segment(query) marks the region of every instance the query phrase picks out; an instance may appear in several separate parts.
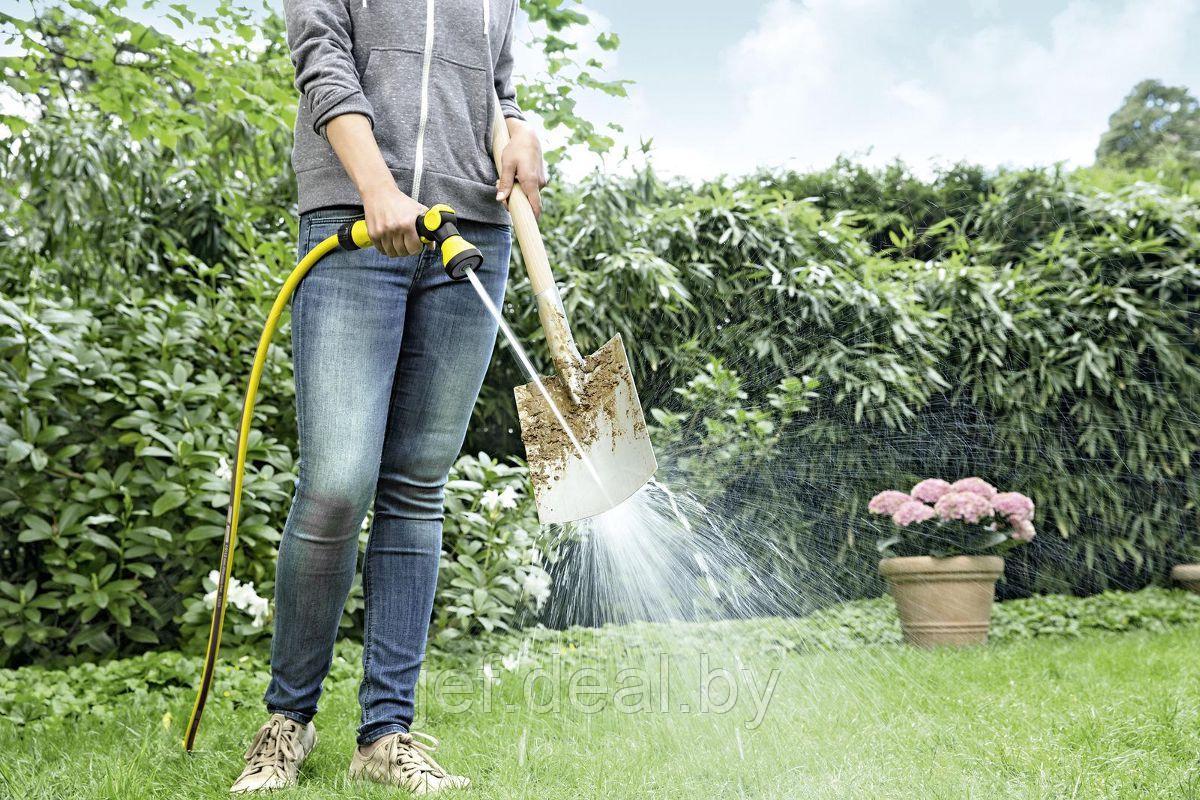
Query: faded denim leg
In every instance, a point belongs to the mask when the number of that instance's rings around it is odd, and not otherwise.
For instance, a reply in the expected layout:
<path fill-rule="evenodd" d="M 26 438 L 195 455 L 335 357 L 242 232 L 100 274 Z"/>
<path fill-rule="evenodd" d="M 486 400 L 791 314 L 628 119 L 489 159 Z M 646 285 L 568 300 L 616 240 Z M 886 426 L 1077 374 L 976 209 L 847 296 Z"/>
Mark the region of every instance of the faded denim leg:
<path fill-rule="evenodd" d="M 408 293 L 425 255 L 393 260 L 370 248 L 352 252 L 336 251 L 317 264 L 297 289 L 292 305 L 292 332 L 299 442 L 299 479 L 280 545 L 275 584 L 275 625 L 271 657 L 272 678 L 265 696 L 268 710 L 304 723 L 315 716 L 322 683 L 329 670 L 340 617 L 354 577 L 361 526 L 376 487 L 391 398 L 392 379 L 403 338 Z M 354 216 L 344 212 L 314 212 L 301 218 L 300 250 L 303 254 Z"/>
<path fill-rule="evenodd" d="M 460 450 L 494 347 L 498 326 L 468 281 L 451 282 L 438 262 L 423 264 L 410 292 L 384 444 L 373 519 L 364 568 L 366 619 L 364 642 L 364 676 L 360 691 L 362 718 L 358 741 L 364 745 L 390 733 L 409 730 L 414 714 L 416 688 L 432 611 L 441 547 L 444 488 L 448 472 Z M 507 226 L 462 222 L 460 230 L 485 256 L 478 276 L 497 307 L 502 307 L 512 237 Z"/>

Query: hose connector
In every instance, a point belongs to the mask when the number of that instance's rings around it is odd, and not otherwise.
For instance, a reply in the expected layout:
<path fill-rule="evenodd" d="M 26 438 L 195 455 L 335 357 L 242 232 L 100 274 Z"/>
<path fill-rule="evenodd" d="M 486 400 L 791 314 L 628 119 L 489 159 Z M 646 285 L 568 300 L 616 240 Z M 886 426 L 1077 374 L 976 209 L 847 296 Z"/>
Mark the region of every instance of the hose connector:
<path fill-rule="evenodd" d="M 364 219 L 359 218 L 345 223 L 337 231 L 338 243 L 342 250 L 352 251 L 371 246 L 372 242 L 368 233 L 367 225 Z"/>
<path fill-rule="evenodd" d="M 455 281 L 465 279 L 468 269 L 477 270 L 483 265 L 483 258 L 481 252 L 462 237 L 457 228 L 457 216 L 453 209 L 445 204 L 436 204 L 417 217 L 416 224 L 417 232 L 422 242 L 432 246 L 440 252 L 443 266 L 448 276 Z"/>

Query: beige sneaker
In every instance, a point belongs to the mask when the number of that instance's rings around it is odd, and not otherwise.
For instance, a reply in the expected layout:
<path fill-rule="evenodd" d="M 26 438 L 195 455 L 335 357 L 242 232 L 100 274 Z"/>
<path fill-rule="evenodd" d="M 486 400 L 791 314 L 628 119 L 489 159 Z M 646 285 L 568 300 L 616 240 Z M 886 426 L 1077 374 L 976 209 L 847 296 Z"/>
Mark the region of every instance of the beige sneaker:
<path fill-rule="evenodd" d="M 303 725 L 280 714 L 273 714 L 266 725 L 260 728 L 245 755 L 247 765 L 231 789 L 233 794 L 266 791 L 296 786 L 300 767 L 317 744 L 317 732 L 312 722 Z"/>
<path fill-rule="evenodd" d="M 417 733 L 397 733 L 384 737 L 376 742 L 368 755 L 364 755 L 361 749 L 356 747 L 348 773 L 352 779 L 365 778 L 375 782 L 403 787 L 416 795 L 427 795 L 447 789 L 461 789 L 470 786 L 469 778 L 448 774 L 431 756 L 438 746 L 438 742 L 433 736 Z"/>

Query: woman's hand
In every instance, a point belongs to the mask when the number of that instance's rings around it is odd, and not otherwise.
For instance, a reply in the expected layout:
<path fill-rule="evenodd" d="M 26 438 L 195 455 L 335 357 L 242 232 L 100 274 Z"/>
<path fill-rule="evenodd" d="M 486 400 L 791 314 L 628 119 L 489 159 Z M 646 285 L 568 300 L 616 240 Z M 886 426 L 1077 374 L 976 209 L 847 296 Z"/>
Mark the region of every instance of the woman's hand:
<path fill-rule="evenodd" d="M 540 190 L 547 182 L 540 143 L 531 126 L 522 120 L 511 118 L 505 120 L 510 136 L 509 142 L 501 154 L 501 168 L 498 182 L 496 200 L 506 201 L 511 193 L 514 179 L 519 183 L 529 201 L 535 216 L 540 218 L 541 211 Z"/>
<path fill-rule="evenodd" d="M 426 211 L 426 207 L 400 191 L 389 173 L 385 173 L 388 180 L 380 182 L 379 187 L 362 192 L 365 216 L 369 236 L 376 248 L 390 257 L 409 256 L 419 254 L 423 247 L 415 227 L 417 217 Z"/>

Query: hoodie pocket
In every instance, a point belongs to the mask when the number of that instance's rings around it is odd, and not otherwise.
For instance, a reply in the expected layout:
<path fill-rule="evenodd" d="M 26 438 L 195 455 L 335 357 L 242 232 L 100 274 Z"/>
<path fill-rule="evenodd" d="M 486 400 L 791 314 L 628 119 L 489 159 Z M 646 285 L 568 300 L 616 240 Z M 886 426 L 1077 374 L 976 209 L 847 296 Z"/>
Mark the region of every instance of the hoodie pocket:
<path fill-rule="evenodd" d="M 372 48 L 362 80 L 363 90 L 372 106 L 375 118 L 374 135 L 386 163 L 390 169 L 411 171 L 414 167 L 415 151 L 419 121 L 423 53 L 406 48 Z"/>
<path fill-rule="evenodd" d="M 491 184 L 496 180 L 496 172 L 490 156 L 490 129 L 492 105 L 489 73 L 486 69 L 457 61 L 436 53 L 432 59 L 429 92 L 429 117 L 425 135 L 425 168 L 430 171 L 454 176 L 478 183 Z"/>

